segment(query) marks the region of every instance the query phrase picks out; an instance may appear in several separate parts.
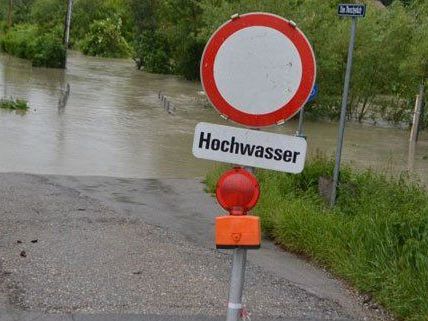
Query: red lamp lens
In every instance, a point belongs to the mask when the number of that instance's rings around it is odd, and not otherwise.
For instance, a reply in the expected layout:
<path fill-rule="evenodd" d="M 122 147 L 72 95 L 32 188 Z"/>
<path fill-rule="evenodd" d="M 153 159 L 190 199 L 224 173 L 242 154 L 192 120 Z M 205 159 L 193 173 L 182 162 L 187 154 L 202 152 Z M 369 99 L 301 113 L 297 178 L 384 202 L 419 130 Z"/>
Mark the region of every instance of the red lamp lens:
<path fill-rule="evenodd" d="M 217 200 L 221 206 L 232 214 L 244 214 L 256 205 L 260 194 L 259 185 L 255 176 L 249 172 L 242 168 L 236 168 L 224 173 L 220 178 L 217 184 L 216 193 Z"/>

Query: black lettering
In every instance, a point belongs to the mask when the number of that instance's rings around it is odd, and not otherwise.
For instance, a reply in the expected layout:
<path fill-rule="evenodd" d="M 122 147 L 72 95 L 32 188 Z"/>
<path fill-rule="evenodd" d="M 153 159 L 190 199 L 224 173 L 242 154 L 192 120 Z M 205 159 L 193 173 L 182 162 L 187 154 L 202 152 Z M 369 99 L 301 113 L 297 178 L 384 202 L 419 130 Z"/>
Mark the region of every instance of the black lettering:
<path fill-rule="evenodd" d="M 263 158 L 264 156 L 264 147 L 262 146 L 257 146 L 255 154 L 255 156 L 259 158 Z"/>
<path fill-rule="evenodd" d="M 240 145 L 241 149 L 241 154 L 244 155 L 248 154 L 248 156 L 252 156 L 254 152 L 255 148 L 255 145 L 253 145 L 245 144 L 245 146 L 242 142 Z"/>
<path fill-rule="evenodd" d="M 292 158 L 293 154 L 292 151 L 288 150 L 286 150 L 283 155 L 283 160 L 286 162 L 290 162 Z"/>
<path fill-rule="evenodd" d="M 221 146 L 221 151 L 224 152 L 228 152 L 229 150 L 228 146 L 230 146 L 230 142 L 228 141 L 222 141 Z"/>
<path fill-rule="evenodd" d="M 271 147 L 267 147 L 265 151 L 266 152 L 265 157 L 267 159 L 272 159 L 273 157 L 273 148 Z"/>
<path fill-rule="evenodd" d="M 238 154 L 239 150 L 239 144 L 235 141 L 236 139 L 234 135 L 231 140 L 231 144 L 230 153 L 233 153 Z"/>
<path fill-rule="evenodd" d="M 282 159 L 282 155 L 283 151 L 280 149 L 275 149 L 275 154 L 274 159 L 277 160 L 277 161 Z"/>
<path fill-rule="evenodd" d="M 205 133 L 201 131 L 199 143 L 199 148 L 203 148 L 203 144 L 205 143 L 205 149 L 209 149 L 211 138 L 211 133 L 208 133 L 206 138 L 204 137 Z"/>
<path fill-rule="evenodd" d="M 211 149 L 215 151 L 218 151 L 220 148 L 220 140 L 216 139 L 213 139 L 211 145 Z"/>
<path fill-rule="evenodd" d="M 296 163 L 297 159 L 297 156 L 300 155 L 300 152 L 294 152 L 293 159 L 293 163 Z"/>

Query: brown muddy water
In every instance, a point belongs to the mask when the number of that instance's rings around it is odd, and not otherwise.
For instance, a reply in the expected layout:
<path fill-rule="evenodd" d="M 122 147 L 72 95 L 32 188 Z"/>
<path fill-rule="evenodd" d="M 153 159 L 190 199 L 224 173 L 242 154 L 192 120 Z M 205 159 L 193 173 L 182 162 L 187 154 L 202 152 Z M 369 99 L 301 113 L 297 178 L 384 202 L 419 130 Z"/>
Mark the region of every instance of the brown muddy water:
<path fill-rule="evenodd" d="M 202 177 L 215 163 L 196 159 L 191 152 L 194 126 L 201 121 L 227 124 L 212 108 L 204 107 L 200 93 L 201 87 L 199 83 L 185 81 L 175 76 L 155 75 L 135 70 L 133 61 L 87 57 L 75 52 L 70 52 L 67 70 L 33 68 L 27 61 L 0 54 L 0 96 L 23 98 L 28 100 L 32 110 L 24 114 L 1 110 L 0 115 L 0 172 L 25 172 L 41 174 L 86 175 L 145 178 L 171 177 L 178 178 Z M 378 128 L 355 124 L 347 124 L 343 160 L 360 168 L 369 167 L 397 173 L 408 168 L 408 145 L 409 131 L 390 128 Z M 305 132 L 311 153 L 319 150 L 331 155 L 335 153 L 337 123 L 320 122 L 305 122 Z M 417 145 L 415 155 L 411 158 L 415 172 L 424 182 L 428 184 L 428 132 L 423 132 Z M 66 83 L 70 84 L 71 90 L 66 108 L 58 108 L 58 100 Z M 166 113 L 158 96 L 160 90 L 175 108 L 175 114 Z M 298 126 L 294 120 L 272 131 L 293 134 Z"/>

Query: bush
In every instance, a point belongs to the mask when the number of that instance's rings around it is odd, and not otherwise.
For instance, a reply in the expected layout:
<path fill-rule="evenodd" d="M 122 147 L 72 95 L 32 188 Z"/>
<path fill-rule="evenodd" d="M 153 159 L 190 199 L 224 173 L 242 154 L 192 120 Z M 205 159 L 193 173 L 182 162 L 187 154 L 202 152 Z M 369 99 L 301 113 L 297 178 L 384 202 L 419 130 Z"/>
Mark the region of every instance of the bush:
<path fill-rule="evenodd" d="M 3 33 L 4 35 L 7 31 L 7 22 L 5 21 L 0 21 L 0 37 Z"/>
<path fill-rule="evenodd" d="M 104 20 L 108 18 L 115 20 L 119 18 L 121 19 L 122 23 L 121 33 L 127 41 L 132 41 L 132 34 L 134 26 L 134 22 L 132 20 L 132 13 L 128 5 L 129 0 L 75 0 L 73 6 L 73 18 L 71 34 L 71 38 L 72 42 L 78 43 L 80 39 L 84 39 L 89 30 L 90 27 L 93 22 L 99 20 Z"/>
<path fill-rule="evenodd" d="M 36 24 L 41 27 L 46 29 L 55 27 L 55 26 L 63 23 L 66 11 L 66 5 L 67 1 L 59 0 L 35 0 L 31 7 L 31 19 L 32 23 Z"/>
<path fill-rule="evenodd" d="M 261 188 L 261 199 L 254 212 L 261 216 L 263 230 L 278 243 L 289 250 L 309 256 L 319 263 L 328 267 L 339 276 L 345 278 L 361 291 L 372 294 L 375 300 L 382 304 L 401 320 L 425 321 L 428 314 L 428 197 L 424 188 L 403 175 L 397 178 L 390 178 L 370 170 L 359 172 L 344 167 L 341 173 L 341 181 L 336 208 L 331 209 L 318 193 L 318 181 L 320 177 L 329 177 L 333 171 L 333 162 L 319 157 L 309 162 L 301 174 L 295 175 L 259 170 L 257 174 Z M 215 171 L 207 176 L 208 185 L 213 192 L 220 171 Z"/>
<path fill-rule="evenodd" d="M 38 32 L 36 26 L 27 24 L 23 24 L 15 27 L 4 35 L 1 39 L 1 46 L 2 50 L 12 55 L 16 56 L 20 58 L 32 60 L 31 59 L 33 55 L 33 50 L 34 42 L 38 35 Z"/>
<path fill-rule="evenodd" d="M 35 0 L 13 0 L 13 23 L 16 24 L 28 23 L 30 20 L 31 16 L 31 12 L 32 4 L 33 6 Z M 6 16 L 5 15 L 5 20 L 7 20 Z M 5 8 L 6 11 L 9 8 Z"/>
<path fill-rule="evenodd" d="M 134 59 L 136 62 L 138 67 L 144 67 L 145 71 L 156 73 L 167 73 L 171 72 L 171 66 L 169 60 L 169 51 L 165 37 L 161 33 L 152 31 L 146 31 L 139 35 L 134 45 L 135 51 Z"/>
<path fill-rule="evenodd" d="M 66 58 L 66 51 L 62 42 L 54 32 L 40 35 L 34 43 L 33 52 L 32 62 L 33 66 L 43 66 L 57 68 L 61 68 Z"/>
<path fill-rule="evenodd" d="M 121 19 L 119 18 L 114 22 L 112 19 L 108 18 L 103 20 L 98 20 L 91 24 L 89 32 L 81 43 L 80 46 L 84 54 L 94 56 L 117 58 L 123 58 L 131 56 L 131 49 L 121 33 Z"/>
<path fill-rule="evenodd" d="M 61 40 L 59 28 L 56 28 L 47 33 L 40 33 L 40 31 L 35 25 L 24 24 L 26 25 L 19 25 L 15 27 L 0 39 L 0 46 L 2 50 L 17 57 L 30 60 L 34 66 L 38 66 L 58 68 L 62 67 L 65 58 L 66 52 Z"/>
<path fill-rule="evenodd" d="M 176 74 L 183 75 L 185 79 L 192 80 L 199 79 L 200 75 L 200 58 L 202 55 L 205 46 L 205 42 L 197 39 L 189 35 L 186 39 L 182 39 L 180 47 L 175 50 L 174 58 L 175 60 L 174 67 L 174 71 Z"/>

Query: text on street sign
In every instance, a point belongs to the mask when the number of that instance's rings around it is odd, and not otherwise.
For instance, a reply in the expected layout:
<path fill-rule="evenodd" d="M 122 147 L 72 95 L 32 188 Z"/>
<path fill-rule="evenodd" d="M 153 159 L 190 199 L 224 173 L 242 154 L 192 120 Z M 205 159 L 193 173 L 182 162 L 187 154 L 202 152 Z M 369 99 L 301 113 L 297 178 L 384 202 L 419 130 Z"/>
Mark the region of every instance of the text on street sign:
<path fill-rule="evenodd" d="M 338 14 L 339 16 L 350 17 L 365 17 L 366 11 L 366 5 L 362 4 L 339 4 L 338 7 Z"/>
<path fill-rule="evenodd" d="M 193 144 L 193 153 L 195 157 L 205 159 L 229 163 L 293 173 L 299 173 L 303 170 L 304 166 L 307 148 L 307 144 L 304 138 L 240 128 L 206 123 L 202 122 L 196 126 Z"/>

